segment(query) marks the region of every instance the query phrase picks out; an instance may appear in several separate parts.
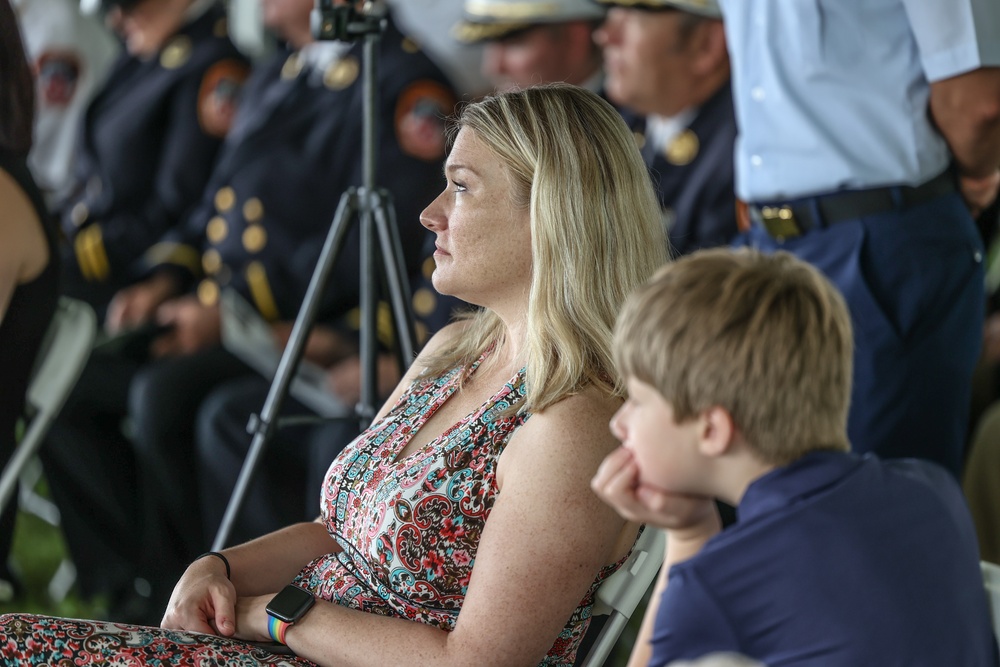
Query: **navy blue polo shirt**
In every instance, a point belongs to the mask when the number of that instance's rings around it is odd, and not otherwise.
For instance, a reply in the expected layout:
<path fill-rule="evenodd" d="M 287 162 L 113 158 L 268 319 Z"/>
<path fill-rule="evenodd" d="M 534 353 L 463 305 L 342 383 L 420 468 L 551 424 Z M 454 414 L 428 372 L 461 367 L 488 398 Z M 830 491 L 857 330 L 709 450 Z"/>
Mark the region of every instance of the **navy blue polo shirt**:
<path fill-rule="evenodd" d="M 737 651 L 773 667 L 789 665 L 823 665 L 996 666 L 999 658 L 979 568 L 976 537 L 962 494 L 953 477 L 935 464 L 913 459 L 882 461 L 875 457 L 836 452 L 814 452 L 786 467 L 769 472 L 751 484 L 738 507 L 739 522 L 712 538 L 695 557 L 673 566 L 655 624 L 651 665 L 664 665 L 675 659 L 692 659 L 715 651 Z"/>

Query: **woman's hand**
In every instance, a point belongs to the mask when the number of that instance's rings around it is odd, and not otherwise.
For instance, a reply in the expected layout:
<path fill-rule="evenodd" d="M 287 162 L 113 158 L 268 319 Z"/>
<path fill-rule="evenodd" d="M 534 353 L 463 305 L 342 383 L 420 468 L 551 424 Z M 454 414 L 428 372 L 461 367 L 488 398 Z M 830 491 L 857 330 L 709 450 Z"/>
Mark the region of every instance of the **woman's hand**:
<path fill-rule="evenodd" d="M 212 555 L 194 561 L 187 569 L 174 588 L 161 623 L 162 628 L 185 630 L 230 637 L 237 631 L 236 591 L 232 583 L 227 579 L 225 567 L 221 560 Z"/>

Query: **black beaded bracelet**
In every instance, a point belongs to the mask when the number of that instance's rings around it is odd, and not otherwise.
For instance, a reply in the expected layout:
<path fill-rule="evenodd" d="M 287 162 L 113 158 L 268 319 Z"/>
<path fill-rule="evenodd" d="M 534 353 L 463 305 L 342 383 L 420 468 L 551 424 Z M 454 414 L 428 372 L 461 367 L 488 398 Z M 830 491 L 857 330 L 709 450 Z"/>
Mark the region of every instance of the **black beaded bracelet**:
<path fill-rule="evenodd" d="M 194 559 L 196 561 L 209 556 L 214 556 L 222 560 L 225 565 L 227 575 L 227 579 L 231 579 L 231 571 L 230 564 L 228 560 L 223 554 L 214 551 L 210 551 L 200 555 Z"/>

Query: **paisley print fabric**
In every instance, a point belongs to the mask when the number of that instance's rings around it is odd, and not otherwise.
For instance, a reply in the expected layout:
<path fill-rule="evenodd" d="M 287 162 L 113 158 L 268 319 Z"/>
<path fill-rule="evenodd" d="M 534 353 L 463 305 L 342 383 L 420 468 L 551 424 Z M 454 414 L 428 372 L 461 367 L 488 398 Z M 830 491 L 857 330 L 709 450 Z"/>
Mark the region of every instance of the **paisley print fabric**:
<path fill-rule="evenodd" d="M 293 582 L 322 598 L 365 612 L 410 619 L 449 631 L 455 626 L 475 562 L 480 537 L 499 491 L 496 481 L 497 460 L 512 435 L 531 415 L 517 408 L 526 396 L 523 369 L 486 402 L 435 439 L 406 457 L 398 458 L 412 436 L 479 366 L 485 356 L 470 367 L 454 369 L 440 377 L 417 379 L 385 416 L 340 453 L 327 473 L 321 500 L 322 520 L 343 551 L 318 558 L 306 566 Z M 23 659 L 23 664 L 86 664 L 239 665 L 312 665 L 308 661 L 270 654 L 237 641 L 202 635 L 114 624 L 19 615 L 0 616 L 0 654 Z M 620 562 L 603 569 L 544 660 L 542 665 L 571 665 L 589 622 L 594 593 L 600 582 L 616 569 Z"/>

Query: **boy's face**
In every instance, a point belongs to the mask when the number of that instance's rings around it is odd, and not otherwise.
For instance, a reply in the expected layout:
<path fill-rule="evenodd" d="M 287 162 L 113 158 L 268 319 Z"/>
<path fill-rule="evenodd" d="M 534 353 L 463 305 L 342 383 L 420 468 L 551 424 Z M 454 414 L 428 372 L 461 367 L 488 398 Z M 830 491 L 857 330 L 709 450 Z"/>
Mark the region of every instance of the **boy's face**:
<path fill-rule="evenodd" d="M 652 386 L 630 376 L 627 380 L 628 398 L 610 421 L 611 432 L 633 456 L 639 471 L 639 484 L 670 492 L 681 493 L 699 492 L 696 483 L 701 477 L 699 470 L 704 457 L 698 452 L 700 419 L 692 419 L 682 423 L 676 423 L 672 405 Z"/>

